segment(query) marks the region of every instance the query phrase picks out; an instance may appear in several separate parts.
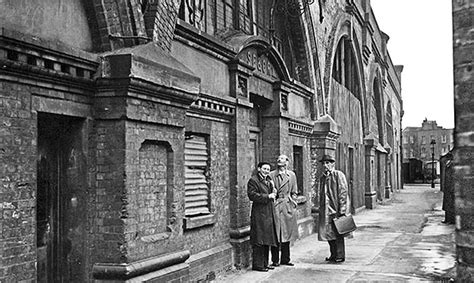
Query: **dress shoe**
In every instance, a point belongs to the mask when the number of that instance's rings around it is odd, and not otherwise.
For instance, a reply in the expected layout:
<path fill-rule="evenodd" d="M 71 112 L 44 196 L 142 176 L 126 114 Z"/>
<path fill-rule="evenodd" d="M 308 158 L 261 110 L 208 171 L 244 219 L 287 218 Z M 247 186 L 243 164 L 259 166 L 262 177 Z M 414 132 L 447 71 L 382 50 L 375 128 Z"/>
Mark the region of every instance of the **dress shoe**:
<path fill-rule="evenodd" d="M 272 270 L 276 268 L 270 265 L 269 265 L 264 268 L 266 268 L 270 270 Z"/>
<path fill-rule="evenodd" d="M 294 266 L 294 264 L 290 262 L 286 263 L 281 263 L 281 265 Z"/>
<path fill-rule="evenodd" d="M 341 263 L 345 261 L 345 258 L 337 258 L 333 261 L 336 263 Z"/>
<path fill-rule="evenodd" d="M 264 272 L 268 272 L 268 269 L 266 268 L 252 268 L 252 270 L 257 271 Z"/>
<path fill-rule="evenodd" d="M 335 261 L 335 258 L 331 257 L 327 257 L 326 256 L 325 261 L 329 261 L 330 262 Z"/>
<path fill-rule="evenodd" d="M 276 267 L 280 266 L 280 264 L 278 263 L 272 263 L 271 266 Z"/>

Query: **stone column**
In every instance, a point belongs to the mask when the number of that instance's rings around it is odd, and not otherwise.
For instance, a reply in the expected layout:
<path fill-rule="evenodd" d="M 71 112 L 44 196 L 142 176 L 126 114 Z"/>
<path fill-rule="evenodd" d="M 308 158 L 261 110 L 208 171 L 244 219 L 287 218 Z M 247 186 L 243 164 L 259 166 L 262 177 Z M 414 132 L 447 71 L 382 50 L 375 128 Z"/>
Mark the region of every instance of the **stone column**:
<path fill-rule="evenodd" d="M 319 161 L 322 156 L 326 154 L 329 154 L 335 157 L 336 145 L 337 140 L 341 134 L 341 127 L 327 114 L 317 120 L 314 125 L 311 140 L 311 158 L 310 156 L 311 164 L 311 187 L 314 194 L 314 205 L 312 209 L 313 216 L 316 222 L 318 218 L 317 215 L 319 212 L 319 179 L 322 175 L 323 169 L 322 165 Z"/>
<path fill-rule="evenodd" d="M 375 183 L 374 185 L 376 171 L 375 170 L 375 151 L 377 142 L 375 138 L 370 137 L 365 139 L 364 138 L 365 152 L 365 205 L 367 209 L 372 209 L 376 207 L 376 198 Z"/>
<path fill-rule="evenodd" d="M 391 147 L 387 145 L 385 148 L 387 152 L 385 170 L 385 198 L 390 198 L 391 194 L 392 191 L 393 193 L 392 182 L 392 171 L 393 165 L 392 160 Z"/>

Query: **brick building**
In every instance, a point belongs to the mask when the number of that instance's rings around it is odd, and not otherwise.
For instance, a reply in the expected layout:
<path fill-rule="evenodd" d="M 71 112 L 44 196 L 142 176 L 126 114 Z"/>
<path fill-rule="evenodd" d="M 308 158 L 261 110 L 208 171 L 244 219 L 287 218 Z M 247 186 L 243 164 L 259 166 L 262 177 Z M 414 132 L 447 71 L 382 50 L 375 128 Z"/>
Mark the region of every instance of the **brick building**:
<path fill-rule="evenodd" d="M 434 152 L 435 160 L 439 160 L 440 156 L 444 155 L 453 148 L 454 142 L 453 129 L 447 129 L 437 125 L 436 121 L 424 119 L 421 127 L 406 127 L 402 132 L 403 142 L 402 146 L 403 150 L 403 162 L 407 162 L 411 158 L 415 158 L 424 162 L 432 160 L 432 148 L 431 143 L 433 139 L 435 141 Z"/>
<path fill-rule="evenodd" d="M 474 211 L 473 207 L 474 199 L 474 181 L 473 176 L 474 154 L 474 121 L 472 117 L 474 110 L 474 99 L 473 92 L 474 76 L 473 72 L 474 46 L 472 38 L 474 11 L 474 3 L 470 1 L 452 1 L 453 13 L 454 93 L 455 125 L 454 164 L 454 187 L 455 195 L 457 266 L 457 282 L 474 282 Z"/>
<path fill-rule="evenodd" d="M 379 29 L 368 0 L 316 1 L 300 10 L 292 1 L 204 1 L 152 0 L 68 1 L 36 1 L 27 5 L 8 0 L 1 11 L 0 58 L 0 117 L 1 197 L 0 216 L 1 242 L 0 281 L 121 281 L 132 279 L 140 281 L 167 280 L 198 281 L 212 278 L 232 266 L 248 266 L 250 261 L 249 232 L 249 203 L 245 185 L 258 161 L 274 161 L 279 154 L 287 154 L 298 177 L 299 194 L 297 212 L 300 237 L 313 233 L 316 225 L 318 177 L 322 171 L 318 159 L 325 153 L 335 153 L 338 167 L 348 176 L 353 211 L 373 207 L 401 185 L 401 67 L 392 63 L 387 48 L 388 36 Z"/>

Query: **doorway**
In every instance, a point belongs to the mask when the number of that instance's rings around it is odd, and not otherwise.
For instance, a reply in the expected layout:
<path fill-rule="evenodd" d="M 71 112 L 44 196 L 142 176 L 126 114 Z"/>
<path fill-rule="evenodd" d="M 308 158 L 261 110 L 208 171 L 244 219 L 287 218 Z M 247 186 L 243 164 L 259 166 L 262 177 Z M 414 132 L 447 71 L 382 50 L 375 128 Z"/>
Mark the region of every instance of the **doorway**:
<path fill-rule="evenodd" d="M 85 262 L 84 258 L 86 214 L 85 198 L 86 184 L 86 170 L 85 159 L 82 148 L 82 134 L 83 120 L 59 115 L 38 113 L 37 166 L 37 200 L 36 207 L 38 271 L 37 276 L 38 282 L 66 282 L 86 280 L 84 269 Z"/>
<path fill-rule="evenodd" d="M 355 214 L 354 201 L 354 148 L 352 147 L 348 147 L 349 158 L 348 163 L 348 169 L 347 167 L 348 173 L 348 190 L 350 202 L 350 208 L 351 214 Z"/>

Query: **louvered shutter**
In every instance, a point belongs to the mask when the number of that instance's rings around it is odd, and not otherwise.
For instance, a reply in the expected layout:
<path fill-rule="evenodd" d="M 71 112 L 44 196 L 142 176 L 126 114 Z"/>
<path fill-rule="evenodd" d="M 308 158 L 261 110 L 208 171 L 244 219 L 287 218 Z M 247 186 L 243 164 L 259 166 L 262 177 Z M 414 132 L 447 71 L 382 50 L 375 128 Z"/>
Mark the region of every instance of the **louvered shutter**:
<path fill-rule="evenodd" d="M 205 214 L 209 214 L 209 188 L 206 177 L 208 158 L 207 143 L 205 138 L 191 135 L 192 136 L 186 136 L 185 147 L 185 216 L 193 216 Z"/>

